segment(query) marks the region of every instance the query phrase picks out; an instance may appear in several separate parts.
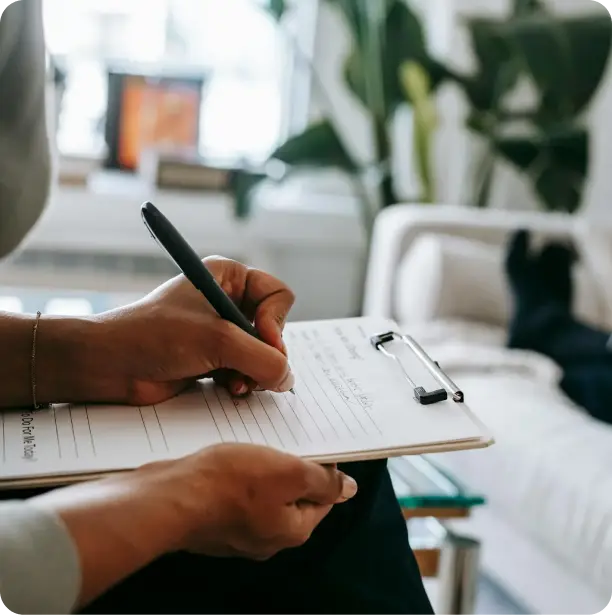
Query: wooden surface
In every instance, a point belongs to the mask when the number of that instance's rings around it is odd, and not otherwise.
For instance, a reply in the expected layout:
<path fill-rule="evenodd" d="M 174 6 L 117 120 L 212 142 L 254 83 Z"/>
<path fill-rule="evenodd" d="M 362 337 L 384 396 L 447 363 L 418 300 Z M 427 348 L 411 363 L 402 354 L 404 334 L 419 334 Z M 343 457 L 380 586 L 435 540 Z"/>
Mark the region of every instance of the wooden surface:
<path fill-rule="evenodd" d="M 440 556 L 440 549 L 415 549 L 414 552 L 422 577 L 428 578 L 432 578 L 438 575 Z"/>
<path fill-rule="evenodd" d="M 470 509 L 468 508 L 402 508 L 404 519 L 409 520 L 415 518 L 422 518 L 431 517 L 442 520 L 446 519 L 465 518 L 470 515 Z"/>

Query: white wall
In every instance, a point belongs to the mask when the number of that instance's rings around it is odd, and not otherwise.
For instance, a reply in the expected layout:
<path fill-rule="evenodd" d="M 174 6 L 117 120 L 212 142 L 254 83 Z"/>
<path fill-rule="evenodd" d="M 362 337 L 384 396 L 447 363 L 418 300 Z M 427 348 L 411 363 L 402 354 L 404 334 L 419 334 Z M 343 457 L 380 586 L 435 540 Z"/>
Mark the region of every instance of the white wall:
<path fill-rule="evenodd" d="M 19 253 L 0 263 L 0 287 L 43 287 L 110 292 L 147 292 L 165 280 L 169 273 L 158 269 L 143 271 L 132 264 L 131 257 L 164 257 L 143 226 L 139 211 L 140 203 L 150 199 L 165 212 L 200 255 L 221 254 L 265 270 L 285 281 L 294 291 L 297 298 L 291 317 L 298 320 L 354 316 L 360 307 L 359 295 L 363 268 L 363 234 L 358 220 L 347 205 L 338 210 L 336 200 L 310 199 L 306 202 L 288 186 L 284 189 L 261 195 L 261 208 L 246 221 L 238 221 L 233 217 L 231 199 L 224 195 L 154 190 L 133 178 L 122 178 L 112 173 L 102 173 L 93 177 L 89 187 L 57 187 L 53 192 L 48 208 L 21 248 L 21 253 L 30 251 L 29 259 L 18 260 Z"/>

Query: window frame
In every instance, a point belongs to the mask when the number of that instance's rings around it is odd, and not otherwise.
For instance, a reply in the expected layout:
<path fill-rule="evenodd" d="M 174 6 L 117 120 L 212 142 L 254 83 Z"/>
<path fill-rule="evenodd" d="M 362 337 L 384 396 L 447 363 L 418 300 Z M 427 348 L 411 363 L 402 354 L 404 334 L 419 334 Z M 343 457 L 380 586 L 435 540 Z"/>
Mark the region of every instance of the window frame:
<path fill-rule="evenodd" d="M 312 104 L 312 69 L 316 70 L 316 41 L 320 10 L 320 0 L 297 0 L 291 10 L 295 12 L 293 18 L 297 20 L 300 26 L 294 40 L 299 50 L 299 56 L 294 49 L 286 70 L 291 72 L 291 76 L 285 79 L 285 105 L 289 111 L 284 114 L 284 125 L 281 130 L 281 140 L 292 134 L 298 133 L 306 127 L 310 120 Z"/>

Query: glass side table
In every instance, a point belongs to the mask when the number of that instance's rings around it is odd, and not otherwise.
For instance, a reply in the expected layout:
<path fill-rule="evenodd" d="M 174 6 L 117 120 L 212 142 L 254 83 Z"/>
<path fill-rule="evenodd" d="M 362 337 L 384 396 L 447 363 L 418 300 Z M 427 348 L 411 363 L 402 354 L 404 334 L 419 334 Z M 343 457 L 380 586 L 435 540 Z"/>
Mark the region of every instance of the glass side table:
<path fill-rule="evenodd" d="M 447 526 L 447 520 L 467 518 L 474 507 L 485 504 L 485 498 L 465 489 L 446 472 L 441 469 L 428 456 L 410 456 L 389 460 L 389 468 L 392 482 L 405 519 L 409 525 L 410 541 L 423 577 L 438 579 L 437 613 L 460 615 L 474 612 L 478 578 L 480 543 L 476 539 L 458 534 Z"/>

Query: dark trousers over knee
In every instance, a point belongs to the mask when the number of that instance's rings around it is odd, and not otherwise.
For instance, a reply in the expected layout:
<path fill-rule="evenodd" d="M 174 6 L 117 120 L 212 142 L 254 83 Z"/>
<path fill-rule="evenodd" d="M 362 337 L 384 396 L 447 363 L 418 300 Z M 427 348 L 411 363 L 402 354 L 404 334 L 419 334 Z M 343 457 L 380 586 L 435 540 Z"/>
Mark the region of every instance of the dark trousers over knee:
<path fill-rule="evenodd" d="M 552 359 L 564 371 L 560 386 L 567 396 L 597 419 L 612 425 L 612 407 L 609 401 L 612 395 L 612 363 L 611 332 L 603 331 L 581 323 L 565 310 L 554 305 L 545 305 L 530 313 L 518 314 L 513 321 L 510 331 L 510 346 L 535 351 Z"/>
<path fill-rule="evenodd" d="M 342 469 L 357 480 L 360 492 L 352 501 L 336 506 L 304 546 L 283 553 L 264 563 L 241 560 L 225 560 L 187 554 L 176 554 L 159 560 L 122 583 L 83 611 L 87 613 L 426 613 L 432 612 L 414 556 L 408 545 L 406 527 L 394 495 L 385 461 L 346 464 Z"/>
<path fill-rule="evenodd" d="M 577 254 L 576 250 L 558 242 L 550 243 L 540 250 L 534 251 L 530 246 L 530 234 L 524 231 L 520 231 L 510 240 L 506 262 L 506 269 L 514 297 L 515 310 L 510 323 L 508 345 L 513 348 L 535 351 L 552 359 L 563 370 L 563 377 L 560 383 L 562 389 L 570 398 L 597 419 L 612 424 L 612 408 L 608 402 L 612 393 L 612 332 L 587 325 L 573 315 L 572 308 L 574 293 L 572 275 L 572 270 Z"/>

